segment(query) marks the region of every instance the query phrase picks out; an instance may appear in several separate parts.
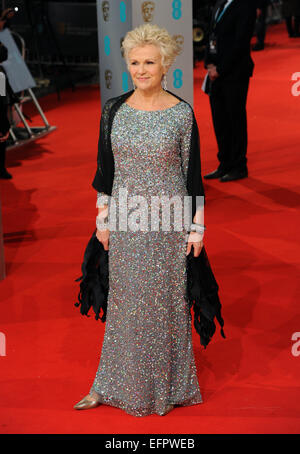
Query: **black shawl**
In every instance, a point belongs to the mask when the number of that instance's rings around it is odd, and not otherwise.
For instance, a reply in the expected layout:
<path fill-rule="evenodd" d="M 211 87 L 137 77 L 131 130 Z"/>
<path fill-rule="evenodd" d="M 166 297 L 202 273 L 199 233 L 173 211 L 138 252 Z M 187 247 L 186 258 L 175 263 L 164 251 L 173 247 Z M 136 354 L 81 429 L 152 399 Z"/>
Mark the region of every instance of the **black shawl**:
<path fill-rule="evenodd" d="M 200 337 L 200 343 L 206 348 L 216 330 L 215 317 L 221 326 L 221 335 L 225 338 L 223 329 L 224 323 L 221 313 L 221 305 L 218 294 L 218 286 L 211 268 L 204 245 L 198 258 L 193 256 L 193 247 L 187 258 L 187 283 L 186 296 L 189 304 L 189 308 L 194 310 L 194 326 Z M 80 282 L 80 289 L 75 307 L 80 305 L 80 314 L 87 315 L 92 305 L 96 320 L 100 318 L 103 323 L 106 319 L 107 303 L 109 288 L 109 278 L 108 253 L 97 239 L 95 229 L 85 249 L 82 267 L 82 276 L 75 280 Z M 111 143 L 111 130 L 114 117 L 121 104 L 134 92 L 131 90 L 123 95 L 110 99 L 105 103 L 100 120 L 100 131 L 98 145 L 97 168 L 92 185 L 98 192 L 102 192 L 108 195 L 112 194 L 114 174 L 114 161 Z M 197 196 L 204 196 L 204 191 L 201 174 L 199 132 L 195 116 L 193 112 L 193 121 L 187 177 L 187 194 L 192 197 L 192 217 L 194 217 L 198 204 Z M 167 90 L 171 94 L 180 100 L 186 102 L 177 95 Z M 99 315 L 102 308 L 102 316 Z"/>

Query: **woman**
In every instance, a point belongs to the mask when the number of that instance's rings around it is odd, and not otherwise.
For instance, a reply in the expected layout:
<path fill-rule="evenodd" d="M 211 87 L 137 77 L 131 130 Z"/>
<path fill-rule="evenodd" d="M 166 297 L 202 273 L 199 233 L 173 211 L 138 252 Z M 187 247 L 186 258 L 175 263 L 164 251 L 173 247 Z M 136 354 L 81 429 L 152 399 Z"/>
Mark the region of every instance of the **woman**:
<path fill-rule="evenodd" d="M 186 256 L 193 250 L 195 257 L 199 257 L 203 244 L 203 187 L 201 178 L 199 144 L 195 154 L 190 157 L 191 133 L 196 124 L 193 110 L 189 104 L 162 88 L 161 83 L 165 84 L 166 74 L 179 51 L 178 46 L 165 29 L 149 24 L 145 24 L 127 33 L 122 45 L 124 54 L 135 89 L 119 97 L 108 100 L 103 109 L 100 128 L 98 167 L 92 186 L 98 191 L 98 219 L 96 236 L 109 254 L 109 294 L 106 326 L 99 367 L 93 384 L 88 395 L 75 405 L 74 409 L 86 409 L 96 407 L 102 403 L 118 407 L 135 416 L 143 416 L 155 413 L 162 416 L 167 413 L 176 405 L 194 405 L 202 402 L 195 366 L 191 330 L 191 317 L 186 298 Z M 120 190 L 126 189 L 129 197 L 140 196 L 150 205 L 154 196 L 177 196 L 181 202 L 187 194 L 192 182 L 192 211 L 195 231 L 188 233 L 188 229 L 175 230 L 175 208 L 171 210 L 170 230 L 163 231 L 161 212 L 159 219 L 159 228 L 154 229 L 149 216 L 143 229 L 116 230 L 111 228 L 113 212 L 119 222 L 122 216 L 132 216 L 132 210 L 124 205 L 120 198 Z M 106 142 L 111 142 L 114 163 L 110 165 L 106 150 Z M 109 219 L 110 229 L 104 226 L 103 219 Z M 111 122 L 111 137 L 106 137 Z"/>

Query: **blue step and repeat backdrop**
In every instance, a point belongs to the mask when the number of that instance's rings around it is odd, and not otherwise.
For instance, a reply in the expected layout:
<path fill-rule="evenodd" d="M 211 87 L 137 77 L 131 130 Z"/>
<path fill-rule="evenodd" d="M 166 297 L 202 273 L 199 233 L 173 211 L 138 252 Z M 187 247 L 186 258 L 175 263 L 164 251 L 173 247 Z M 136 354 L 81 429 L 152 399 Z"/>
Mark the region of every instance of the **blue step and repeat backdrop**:
<path fill-rule="evenodd" d="M 168 90 L 172 91 L 187 101 L 193 106 L 193 33 L 192 0 L 168 0 L 152 1 L 130 0 L 97 0 L 98 41 L 101 97 L 102 107 L 107 99 L 121 94 L 133 89 L 131 78 L 121 51 L 121 43 L 128 31 L 144 23 L 151 23 L 166 28 L 181 46 L 181 52 L 178 56 L 168 72 L 167 81 Z"/>
<path fill-rule="evenodd" d="M 19 11 L 11 21 L 13 29 L 21 35 L 26 44 L 26 61 L 30 64 L 38 60 L 55 64 L 63 56 L 67 64 L 79 62 L 97 64 L 99 60 L 101 101 L 102 107 L 108 98 L 119 95 L 133 88 L 131 78 L 121 51 L 121 43 L 128 31 L 144 23 L 151 23 L 166 28 L 181 46 L 181 52 L 168 72 L 167 79 L 168 89 L 174 92 L 193 105 L 193 0 L 159 0 L 155 1 L 129 0 L 96 0 L 96 2 L 64 2 L 50 1 L 44 2 L 34 1 L 29 3 L 22 0 L 11 0 L 6 2 L 6 6 L 18 5 Z"/>

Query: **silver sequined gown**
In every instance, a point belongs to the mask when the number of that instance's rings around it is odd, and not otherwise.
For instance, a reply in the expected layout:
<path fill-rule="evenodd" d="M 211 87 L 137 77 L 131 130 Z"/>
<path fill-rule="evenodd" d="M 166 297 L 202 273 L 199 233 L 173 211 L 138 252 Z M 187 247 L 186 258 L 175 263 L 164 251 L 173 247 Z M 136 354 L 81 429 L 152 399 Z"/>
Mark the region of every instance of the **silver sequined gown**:
<path fill-rule="evenodd" d="M 186 232 L 173 230 L 163 231 L 160 217 L 159 228 L 151 231 L 151 218 L 149 214 L 149 231 L 115 230 L 110 232 L 109 247 L 109 292 L 105 332 L 99 366 L 90 393 L 99 397 L 102 403 L 118 407 L 135 416 L 154 414 L 163 415 L 170 404 L 186 406 L 201 403 L 202 399 L 198 383 L 192 343 L 191 316 L 186 298 Z M 174 106 L 165 110 L 151 111 L 137 110 L 124 102 L 115 115 L 112 127 L 111 138 L 115 169 L 112 193 L 115 197 L 117 218 L 119 209 L 118 188 L 126 188 L 128 196 L 141 194 L 151 204 L 151 196 L 165 195 L 169 197 L 176 195 L 182 197 L 187 194 L 186 183 L 193 114 L 189 105 L 181 101 Z M 171 221 L 175 220 L 171 204 Z"/>

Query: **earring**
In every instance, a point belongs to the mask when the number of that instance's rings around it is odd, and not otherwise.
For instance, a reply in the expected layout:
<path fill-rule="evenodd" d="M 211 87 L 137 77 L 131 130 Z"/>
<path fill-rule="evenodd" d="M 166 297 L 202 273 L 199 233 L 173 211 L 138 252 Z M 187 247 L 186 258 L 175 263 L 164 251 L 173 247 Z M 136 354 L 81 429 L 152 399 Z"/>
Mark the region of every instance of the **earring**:
<path fill-rule="evenodd" d="M 134 91 L 136 88 L 136 87 L 134 83 L 133 84 Z"/>
<path fill-rule="evenodd" d="M 167 78 L 165 73 L 162 80 L 163 82 L 163 89 L 166 90 L 167 90 Z"/>

